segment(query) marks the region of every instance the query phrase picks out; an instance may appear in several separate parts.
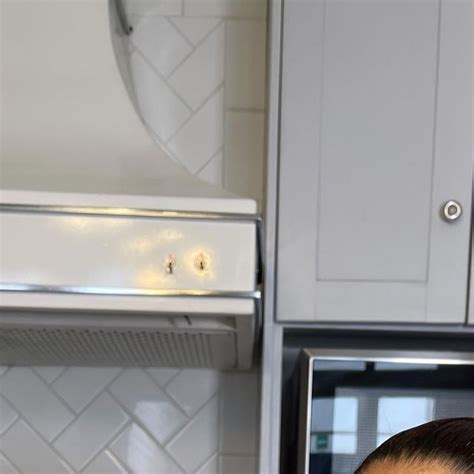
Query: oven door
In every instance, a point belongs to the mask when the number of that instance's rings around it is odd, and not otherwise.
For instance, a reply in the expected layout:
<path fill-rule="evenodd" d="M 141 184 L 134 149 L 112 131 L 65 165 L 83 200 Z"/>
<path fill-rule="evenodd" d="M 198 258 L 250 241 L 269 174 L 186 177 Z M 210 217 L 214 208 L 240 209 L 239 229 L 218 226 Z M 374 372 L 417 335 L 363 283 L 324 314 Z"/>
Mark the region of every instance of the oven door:
<path fill-rule="evenodd" d="M 474 353 L 431 353 L 372 351 L 315 350 L 303 350 L 298 467 L 298 474 L 352 474 L 369 453 L 394 434 L 435 419 L 458 417 L 474 417 Z"/>

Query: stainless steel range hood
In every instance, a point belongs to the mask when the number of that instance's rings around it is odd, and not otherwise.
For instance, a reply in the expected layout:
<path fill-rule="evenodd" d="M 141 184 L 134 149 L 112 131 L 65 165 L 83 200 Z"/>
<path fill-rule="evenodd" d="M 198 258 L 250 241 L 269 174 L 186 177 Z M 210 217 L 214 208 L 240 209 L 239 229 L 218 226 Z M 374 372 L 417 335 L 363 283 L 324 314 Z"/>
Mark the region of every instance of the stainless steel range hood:
<path fill-rule="evenodd" d="M 255 201 L 238 197 L 198 180 L 167 156 L 153 140 L 135 110 L 127 62 L 127 36 L 117 14 L 116 1 L 1 0 L 2 38 L 0 224 L 0 364 L 175 365 L 239 368 L 251 366 L 257 327 L 256 309 L 261 295 L 256 289 L 258 219 Z"/>

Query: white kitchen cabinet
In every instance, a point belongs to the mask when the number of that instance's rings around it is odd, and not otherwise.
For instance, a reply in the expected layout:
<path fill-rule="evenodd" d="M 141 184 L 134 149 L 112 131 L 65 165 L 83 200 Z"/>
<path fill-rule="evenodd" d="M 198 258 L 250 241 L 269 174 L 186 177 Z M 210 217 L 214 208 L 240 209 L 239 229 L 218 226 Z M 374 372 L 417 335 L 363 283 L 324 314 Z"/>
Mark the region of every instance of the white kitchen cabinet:
<path fill-rule="evenodd" d="M 472 118 L 473 90 L 472 0 L 373 0 L 284 0 L 283 8 L 281 59 L 279 202 L 276 318 L 281 321 L 332 321 L 438 323 L 463 323 L 466 318 L 467 283 L 472 186 L 473 136 Z M 449 200 L 456 200 L 464 211 L 458 219 L 447 221 L 442 216 L 442 206 Z"/>

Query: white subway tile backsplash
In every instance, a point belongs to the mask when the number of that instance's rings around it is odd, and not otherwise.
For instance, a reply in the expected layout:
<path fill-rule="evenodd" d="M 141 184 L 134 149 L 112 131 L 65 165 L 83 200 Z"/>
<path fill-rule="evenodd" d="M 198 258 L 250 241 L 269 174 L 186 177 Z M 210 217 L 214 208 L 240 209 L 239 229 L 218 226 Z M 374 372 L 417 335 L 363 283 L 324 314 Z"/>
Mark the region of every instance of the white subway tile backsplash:
<path fill-rule="evenodd" d="M 193 173 L 197 172 L 207 161 L 211 157 L 222 147 L 223 141 L 223 91 L 221 88 L 191 119 L 169 143 L 169 147 L 182 162 L 185 163 L 188 170 Z"/>
<path fill-rule="evenodd" d="M 4 433 L 15 421 L 18 417 L 18 413 L 14 410 L 12 406 L 4 397 L 0 396 L 0 434 Z"/>
<path fill-rule="evenodd" d="M 125 8 L 127 13 L 135 17 L 142 18 L 149 15 L 161 15 L 165 16 L 170 15 L 180 15 L 182 10 L 182 0 L 125 0 Z"/>
<path fill-rule="evenodd" d="M 218 474 L 220 473 L 219 468 L 219 459 L 218 455 L 215 455 L 210 459 L 197 471 L 196 470 L 196 474 Z M 225 474 L 224 472 L 221 474 Z"/>
<path fill-rule="evenodd" d="M 226 189 L 237 194 L 251 197 L 258 201 L 262 201 L 262 186 L 264 165 L 263 161 L 264 151 L 264 114 L 248 112 L 227 112 L 226 116 L 225 137 L 225 168 L 224 185 Z"/>
<path fill-rule="evenodd" d="M 190 107 L 195 110 L 206 101 L 217 87 L 223 83 L 224 77 L 224 26 L 221 25 L 202 43 L 198 47 L 170 77 L 169 82 Z"/>
<path fill-rule="evenodd" d="M 187 56 L 192 52 L 192 48 L 189 44 L 170 22 L 167 18 L 160 16 L 150 16 L 141 21 L 136 28 L 132 37 L 132 42 L 163 76 L 168 76 L 182 61 Z"/>
<path fill-rule="evenodd" d="M 34 367 L 33 370 L 48 384 L 52 383 L 61 373 L 64 369 L 63 367 L 57 367 L 51 366 L 53 367 Z"/>
<path fill-rule="evenodd" d="M 222 454 L 233 454 L 253 455 L 256 453 L 257 445 L 257 421 L 259 417 L 258 400 L 258 373 L 239 374 L 229 373 L 227 374 L 222 374 L 220 387 L 221 393 L 221 411 L 222 431 L 220 439 L 221 444 L 220 449 Z"/>
<path fill-rule="evenodd" d="M 19 418 L 0 436 L 0 460 L 2 455 L 15 466 L 18 458 L 19 474 L 53 474 L 65 472 L 77 474 L 120 474 L 124 472 L 150 474 L 227 474 L 218 458 L 220 454 L 233 455 L 240 452 L 245 459 L 256 455 L 256 436 L 258 424 L 258 395 L 257 390 L 258 374 L 221 374 L 208 370 L 157 369 L 125 369 L 117 378 L 110 380 L 110 372 L 103 374 L 109 378 L 106 386 L 102 386 L 97 398 L 97 384 L 84 384 L 91 392 L 86 398 L 94 399 L 85 410 L 75 415 L 53 443 L 49 445 L 39 429 L 34 430 L 24 421 Z M 57 397 L 55 383 L 47 388 L 53 398 Z M 86 371 L 91 370 L 91 380 L 97 378 L 97 369 L 79 369 Z M 62 376 L 69 377 L 78 369 L 68 369 Z M 163 384 L 171 394 L 167 394 L 153 380 Z M 12 368 L 7 373 L 24 372 L 22 368 Z M 25 380 L 25 387 L 32 385 L 27 377 L 18 380 Z M 23 452 L 28 452 L 29 460 L 22 457 Z M 16 385 L 19 392 L 24 391 L 22 385 Z M 120 369 L 100 369 L 114 372 Z M 39 466 L 36 471 L 32 465 Z"/>
<path fill-rule="evenodd" d="M 262 21 L 247 22 L 243 21 L 227 21 L 226 25 L 225 52 L 226 108 L 245 108 L 263 110 L 265 106 L 265 64 L 266 42 L 266 23 Z"/>
<path fill-rule="evenodd" d="M 181 406 L 188 416 L 192 416 L 207 402 L 215 395 L 218 389 L 219 379 L 218 371 L 212 370 L 205 370 L 207 369 L 197 370 L 189 369 L 181 371 L 179 375 L 167 386 L 166 390 L 169 395 Z"/>
<path fill-rule="evenodd" d="M 102 452 L 83 470 L 81 474 L 127 474 L 127 470 L 120 464 L 113 454 L 106 450 Z"/>
<path fill-rule="evenodd" d="M 121 402 L 131 414 L 139 420 L 142 424 L 155 438 L 160 443 L 164 443 L 180 429 L 187 421 L 185 415 L 180 411 L 172 400 L 165 392 L 152 382 L 148 376 L 142 371 L 138 369 L 134 370 L 126 370 L 111 386 L 110 390 L 117 400 Z"/>
<path fill-rule="evenodd" d="M 0 454 L 0 473 L 3 474 L 19 474 L 19 473 L 11 464 L 5 457 Z"/>
<path fill-rule="evenodd" d="M 187 472 L 193 472 L 197 469 L 208 459 L 217 452 L 218 446 L 218 399 L 215 397 L 207 403 L 203 409 L 201 409 L 186 427 L 168 444 L 167 449 Z"/>
<path fill-rule="evenodd" d="M 100 452 L 111 438 L 120 431 L 127 422 L 128 418 L 124 411 L 114 402 L 108 394 L 104 393 L 73 422 L 59 437 L 54 443 L 54 446 L 63 457 L 75 468 L 79 470 L 96 455 Z"/>
<path fill-rule="evenodd" d="M 93 368 L 73 367 L 68 369 L 54 382 L 53 387 L 56 393 L 61 396 L 64 401 L 77 413 L 84 409 L 86 405 L 108 385 L 110 381 L 120 373 L 120 369 L 116 368 Z"/>
<path fill-rule="evenodd" d="M 218 186 L 223 186 L 223 155 L 222 151 L 216 154 L 210 161 L 206 163 L 204 167 L 198 172 L 197 176 L 203 180 L 209 183 L 214 184 Z"/>
<path fill-rule="evenodd" d="M 178 369 L 164 368 L 150 368 L 145 371 L 154 379 L 154 381 L 161 387 L 165 387 L 172 379 L 178 375 L 179 371 Z"/>
<path fill-rule="evenodd" d="M 218 18 L 204 18 L 182 17 L 174 17 L 170 19 L 178 29 L 192 44 L 197 45 L 222 21 Z"/>
<path fill-rule="evenodd" d="M 257 459 L 254 457 L 232 456 L 222 456 L 220 460 L 221 466 L 221 473 L 230 474 L 253 474 L 257 472 Z"/>
<path fill-rule="evenodd" d="M 19 421 L 0 438 L 0 450 L 5 456 L 9 460 L 24 474 L 70 474 L 70 471 L 64 463 L 55 453 L 46 442 L 42 439 L 23 421 Z"/>
<path fill-rule="evenodd" d="M 136 425 L 132 425 L 126 429 L 116 441 L 111 446 L 111 450 L 117 457 L 122 462 L 135 474 L 161 474 L 184 474 L 184 472 L 170 456 L 167 452 L 146 434 L 141 428 Z"/>
<path fill-rule="evenodd" d="M 189 110 L 183 102 L 167 84 L 164 80 L 159 77 L 148 63 L 143 58 L 139 53 L 135 52 L 131 54 L 131 68 L 137 100 L 145 121 L 153 130 L 156 135 L 162 140 L 165 141 L 182 126 L 191 114 Z"/>
<path fill-rule="evenodd" d="M 27 422 L 42 434 L 47 441 L 50 441 L 71 422 L 73 418 L 73 414 L 63 403 L 33 371 L 28 368 L 16 368 L 7 372 L 2 378 L 0 384 L 0 393 L 12 404 L 16 411 L 20 412 Z"/>
<path fill-rule="evenodd" d="M 184 14 L 190 16 L 212 16 L 238 18 L 249 19 L 265 19 L 266 15 L 266 0 L 184 0 Z"/>

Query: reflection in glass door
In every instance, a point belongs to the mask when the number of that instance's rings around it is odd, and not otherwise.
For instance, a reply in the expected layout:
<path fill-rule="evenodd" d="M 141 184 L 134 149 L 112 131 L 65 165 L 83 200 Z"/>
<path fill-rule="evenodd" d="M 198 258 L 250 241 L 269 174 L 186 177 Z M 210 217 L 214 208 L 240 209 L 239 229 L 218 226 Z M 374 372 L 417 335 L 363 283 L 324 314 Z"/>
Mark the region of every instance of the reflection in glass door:
<path fill-rule="evenodd" d="M 400 364 L 383 362 L 314 360 L 312 398 L 310 405 L 309 474 L 352 474 L 367 455 L 387 439 L 399 432 L 435 419 L 463 416 L 474 416 L 474 366 L 451 366 L 427 364 Z"/>

